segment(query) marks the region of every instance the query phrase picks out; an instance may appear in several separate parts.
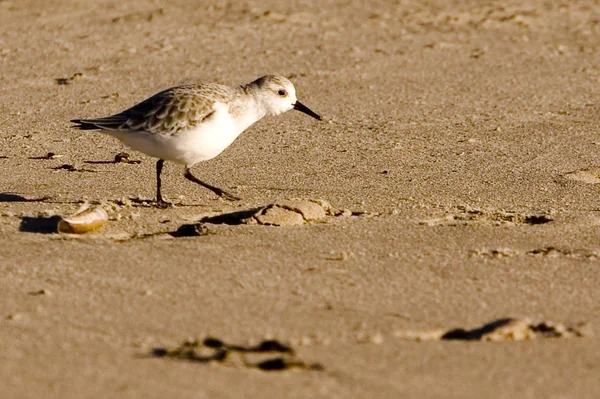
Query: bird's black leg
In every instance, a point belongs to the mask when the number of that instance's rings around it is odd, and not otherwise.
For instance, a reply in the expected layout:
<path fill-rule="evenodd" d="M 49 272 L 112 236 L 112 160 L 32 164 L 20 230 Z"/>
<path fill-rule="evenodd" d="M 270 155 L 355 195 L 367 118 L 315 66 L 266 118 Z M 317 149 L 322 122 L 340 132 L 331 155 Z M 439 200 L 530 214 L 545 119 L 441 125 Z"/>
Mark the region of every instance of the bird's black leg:
<path fill-rule="evenodd" d="M 163 159 L 159 159 L 156 164 L 157 189 L 157 194 L 156 203 L 157 207 L 162 208 L 166 208 L 171 205 L 168 201 L 163 200 L 161 192 L 161 174 L 164 162 L 164 160 Z"/>
<path fill-rule="evenodd" d="M 235 196 L 223 190 L 205 183 L 198 179 L 193 175 L 188 167 L 186 167 L 184 175 L 187 179 L 204 187 L 210 190 L 217 195 L 224 199 L 234 201 L 242 199 Z"/>

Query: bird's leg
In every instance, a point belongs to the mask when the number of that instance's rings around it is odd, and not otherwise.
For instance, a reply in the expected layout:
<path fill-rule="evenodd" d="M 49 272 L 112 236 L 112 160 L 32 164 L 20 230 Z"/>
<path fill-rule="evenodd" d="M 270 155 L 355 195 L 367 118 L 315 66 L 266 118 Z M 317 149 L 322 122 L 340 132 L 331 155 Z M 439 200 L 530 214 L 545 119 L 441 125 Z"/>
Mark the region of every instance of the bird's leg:
<path fill-rule="evenodd" d="M 184 177 L 191 181 L 200 185 L 210 190 L 217 195 L 224 199 L 234 201 L 242 199 L 235 196 L 223 190 L 203 182 L 197 178 L 191 173 L 190 169 L 186 166 L 185 170 Z"/>
<path fill-rule="evenodd" d="M 162 208 L 166 208 L 172 204 L 168 202 L 164 200 L 163 200 L 161 192 L 161 174 L 164 163 L 164 159 L 159 159 L 156 164 L 157 189 L 157 194 L 156 203 L 157 207 Z"/>

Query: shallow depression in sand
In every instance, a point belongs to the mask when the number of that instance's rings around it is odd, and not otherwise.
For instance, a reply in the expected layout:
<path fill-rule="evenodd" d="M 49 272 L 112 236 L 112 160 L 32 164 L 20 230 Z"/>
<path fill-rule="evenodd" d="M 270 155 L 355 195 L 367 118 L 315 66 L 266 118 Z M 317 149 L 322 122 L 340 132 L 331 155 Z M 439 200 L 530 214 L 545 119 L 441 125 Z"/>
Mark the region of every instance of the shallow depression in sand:
<path fill-rule="evenodd" d="M 252 224 L 276 226 L 298 226 L 306 223 L 321 222 L 332 216 L 349 216 L 353 213 L 348 210 L 337 210 L 333 208 L 329 202 L 324 200 L 304 199 L 293 199 L 289 200 L 284 200 L 263 206 L 255 208 L 212 216 L 202 218 L 199 223 L 224 224 L 236 225 L 243 224 Z"/>
<path fill-rule="evenodd" d="M 581 182 L 589 184 L 596 184 L 600 183 L 600 166 L 592 166 L 592 167 L 581 169 L 567 173 L 563 176 L 567 179 Z"/>

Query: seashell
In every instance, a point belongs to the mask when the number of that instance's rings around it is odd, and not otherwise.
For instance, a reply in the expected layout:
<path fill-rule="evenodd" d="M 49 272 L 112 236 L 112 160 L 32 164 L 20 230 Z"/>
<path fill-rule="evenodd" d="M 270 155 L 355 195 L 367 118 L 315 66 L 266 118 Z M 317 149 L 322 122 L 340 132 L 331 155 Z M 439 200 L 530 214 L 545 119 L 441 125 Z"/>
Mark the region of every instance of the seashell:
<path fill-rule="evenodd" d="M 74 214 L 65 218 L 61 218 L 58 224 L 58 230 L 60 233 L 83 234 L 100 228 L 108 219 L 108 215 L 104 209 L 100 206 L 89 207 L 91 206 L 86 203 Z"/>

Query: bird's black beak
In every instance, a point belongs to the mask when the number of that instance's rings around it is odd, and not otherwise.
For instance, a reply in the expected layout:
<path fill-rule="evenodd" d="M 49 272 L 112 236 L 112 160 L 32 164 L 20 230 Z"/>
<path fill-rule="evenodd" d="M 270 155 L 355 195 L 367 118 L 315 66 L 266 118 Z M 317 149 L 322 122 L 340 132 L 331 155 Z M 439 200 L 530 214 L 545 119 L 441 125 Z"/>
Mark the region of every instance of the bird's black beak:
<path fill-rule="evenodd" d="M 304 105 L 298 101 L 296 101 L 293 106 L 294 109 L 304 113 L 318 120 L 322 120 L 322 117 L 314 112 Z"/>

